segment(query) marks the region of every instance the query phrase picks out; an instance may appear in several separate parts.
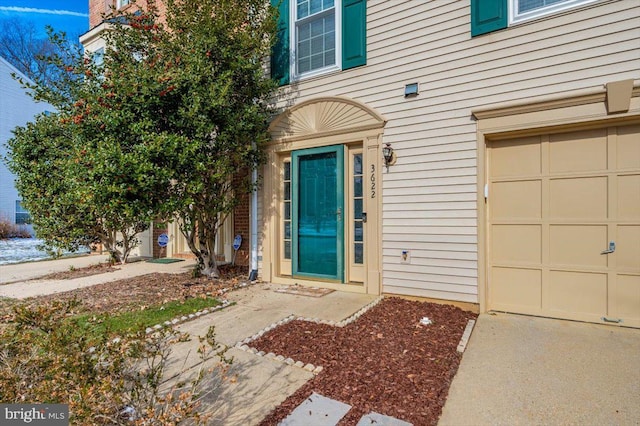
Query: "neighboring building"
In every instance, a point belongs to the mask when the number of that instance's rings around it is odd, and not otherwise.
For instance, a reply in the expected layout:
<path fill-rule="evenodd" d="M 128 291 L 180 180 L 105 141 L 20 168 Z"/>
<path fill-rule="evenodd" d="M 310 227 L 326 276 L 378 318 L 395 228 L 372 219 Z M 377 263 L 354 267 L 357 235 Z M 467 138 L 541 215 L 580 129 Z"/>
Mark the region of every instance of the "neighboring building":
<path fill-rule="evenodd" d="M 633 0 L 460 0 L 418 1 L 350 0 L 273 0 L 280 5 L 280 39 L 272 58 L 272 75 L 283 83 L 278 97 L 282 112 L 271 124 L 272 136 L 259 204 L 259 276 L 268 282 L 321 286 L 348 291 L 421 297 L 474 305 L 482 311 L 494 310 L 640 327 L 640 4 Z M 394 153 L 387 167 L 382 153 L 387 144 Z"/>
<path fill-rule="evenodd" d="M 30 81 L 27 77 L 8 62 L 0 56 L 0 220 L 7 220 L 13 224 L 22 225 L 33 235 L 33 227 L 29 224 L 30 220 L 29 213 L 21 206 L 21 199 L 15 186 L 15 177 L 8 169 L 4 161 L 7 154 L 6 142 L 13 136 L 12 131 L 16 126 L 23 126 L 27 123 L 34 120 L 36 115 L 54 109 L 48 103 L 34 101 L 28 94 L 27 89 L 23 88 L 19 82 L 12 77 L 14 73 L 25 80 Z"/>

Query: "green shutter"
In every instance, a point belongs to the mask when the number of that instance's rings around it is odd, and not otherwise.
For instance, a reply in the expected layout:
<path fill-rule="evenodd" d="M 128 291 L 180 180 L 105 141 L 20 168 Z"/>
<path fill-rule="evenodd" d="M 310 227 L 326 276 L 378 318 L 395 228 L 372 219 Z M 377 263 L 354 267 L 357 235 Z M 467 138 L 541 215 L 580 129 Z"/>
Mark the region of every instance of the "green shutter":
<path fill-rule="evenodd" d="M 508 24 L 508 0 L 471 0 L 471 36 L 475 36 L 506 28 Z"/>
<path fill-rule="evenodd" d="M 366 0 L 343 0 L 342 13 L 342 69 L 344 70 L 359 66 L 366 64 Z"/>
<path fill-rule="evenodd" d="M 289 83 L 290 79 L 290 64 L 289 31 L 289 0 L 271 0 L 272 6 L 278 9 L 279 13 L 277 28 L 277 39 L 272 49 L 271 56 L 271 77 L 279 82 L 280 85 L 285 85 Z"/>

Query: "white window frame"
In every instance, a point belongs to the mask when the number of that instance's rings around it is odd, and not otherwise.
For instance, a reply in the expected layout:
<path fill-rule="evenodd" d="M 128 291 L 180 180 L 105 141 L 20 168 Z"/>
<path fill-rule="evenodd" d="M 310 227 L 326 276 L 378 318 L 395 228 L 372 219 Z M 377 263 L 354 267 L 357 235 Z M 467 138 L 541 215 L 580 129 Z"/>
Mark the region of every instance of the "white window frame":
<path fill-rule="evenodd" d="M 547 6 L 541 7 L 518 15 L 518 6 L 521 0 L 509 0 L 509 25 L 514 24 L 542 17 L 553 13 L 557 13 L 568 9 L 580 6 L 597 1 L 598 0 L 567 0 Z"/>
<path fill-rule="evenodd" d="M 22 206 L 22 200 L 16 200 L 15 202 L 15 206 L 14 223 L 17 225 L 23 225 L 30 224 L 31 222 L 31 215 L 29 211 Z M 27 219 L 18 221 L 18 215 L 25 216 L 27 217 L 25 218 Z"/>
<path fill-rule="evenodd" d="M 92 52 L 93 56 L 94 65 L 99 66 L 103 65 L 104 63 L 105 47 L 101 47 Z"/>
<path fill-rule="evenodd" d="M 116 8 L 119 9 L 123 7 L 127 6 L 132 2 L 129 0 L 116 0 Z"/>
<path fill-rule="evenodd" d="M 297 72 L 297 43 L 296 32 L 297 4 L 296 0 L 287 0 L 291 3 L 289 5 L 290 15 L 289 24 L 290 56 L 290 74 L 292 82 L 321 75 L 341 70 L 342 66 L 342 0 L 334 0 L 335 26 L 335 32 L 336 36 L 335 45 L 335 54 L 336 64 L 318 69 L 299 74 Z"/>

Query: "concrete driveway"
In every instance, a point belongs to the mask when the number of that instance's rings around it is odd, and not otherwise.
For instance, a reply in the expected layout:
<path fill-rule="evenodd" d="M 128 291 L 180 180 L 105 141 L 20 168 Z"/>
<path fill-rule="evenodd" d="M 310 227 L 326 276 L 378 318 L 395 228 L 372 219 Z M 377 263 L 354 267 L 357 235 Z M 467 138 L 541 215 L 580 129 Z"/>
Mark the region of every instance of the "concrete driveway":
<path fill-rule="evenodd" d="M 575 322 L 505 314 L 482 314 L 478 320 L 449 393 L 438 425 L 640 425 L 640 330 Z"/>

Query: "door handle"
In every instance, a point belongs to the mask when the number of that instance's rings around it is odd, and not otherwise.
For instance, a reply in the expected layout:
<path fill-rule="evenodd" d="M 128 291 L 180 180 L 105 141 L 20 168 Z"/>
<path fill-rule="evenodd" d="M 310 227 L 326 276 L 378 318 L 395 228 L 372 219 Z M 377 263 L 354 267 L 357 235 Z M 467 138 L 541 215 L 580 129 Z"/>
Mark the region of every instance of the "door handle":
<path fill-rule="evenodd" d="M 614 252 L 615 252 L 615 250 L 616 246 L 614 241 L 611 241 L 610 240 L 608 249 L 601 252 L 601 254 L 610 254 Z"/>
<path fill-rule="evenodd" d="M 337 220 L 340 221 L 341 221 L 342 209 L 340 208 L 338 208 L 336 212 L 337 216 Z"/>

